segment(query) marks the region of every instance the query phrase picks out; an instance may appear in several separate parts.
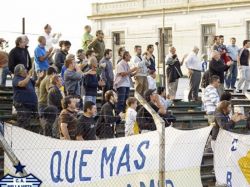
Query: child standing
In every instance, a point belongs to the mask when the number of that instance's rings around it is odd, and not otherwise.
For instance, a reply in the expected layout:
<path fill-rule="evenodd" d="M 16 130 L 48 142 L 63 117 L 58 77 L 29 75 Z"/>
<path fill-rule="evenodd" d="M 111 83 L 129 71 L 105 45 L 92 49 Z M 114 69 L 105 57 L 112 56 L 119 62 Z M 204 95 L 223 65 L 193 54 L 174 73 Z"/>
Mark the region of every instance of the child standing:
<path fill-rule="evenodd" d="M 136 117 L 137 113 L 136 110 L 137 106 L 137 102 L 136 98 L 132 97 L 131 97 L 127 99 L 126 103 L 128 107 L 127 112 L 126 110 L 125 125 L 125 136 L 130 136 L 136 134 L 140 133 L 139 132 L 138 127 L 138 124 L 136 127 Z"/>

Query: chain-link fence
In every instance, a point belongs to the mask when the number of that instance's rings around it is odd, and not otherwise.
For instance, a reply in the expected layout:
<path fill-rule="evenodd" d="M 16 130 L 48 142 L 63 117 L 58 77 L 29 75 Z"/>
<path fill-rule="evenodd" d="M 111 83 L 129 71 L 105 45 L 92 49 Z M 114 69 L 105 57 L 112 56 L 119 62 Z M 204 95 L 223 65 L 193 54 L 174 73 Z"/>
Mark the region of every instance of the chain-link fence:
<path fill-rule="evenodd" d="M 1 185 L 12 180 L 7 176 L 30 176 L 28 182 L 41 181 L 43 186 L 136 186 L 188 186 L 210 186 L 215 184 L 215 175 L 218 184 L 222 185 L 237 184 L 236 186 L 246 185 L 248 180 L 248 155 L 249 145 L 247 144 L 249 137 L 246 135 L 231 134 L 225 131 L 218 135 L 218 139 L 215 149 L 215 158 L 207 142 L 211 129 L 204 117 L 205 113 L 200 111 L 201 103 L 183 103 L 180 101 L 175 102 L 169 110 L 175 115 L 177 119 L 173 126 L 165 128 L 165 123 L 162 119 L 148 104 L 139 94 L 135 93 L 137 100 L 152 114 L 158 130 L 142 134 L 128 137 L 91 141 L 69 141 L 52 138 L 28 131 L 10 124 L 4 122 L 4 137 L 1 136 L 1 142 L 4 149 L 4 172 L 5 176 L 0 182 Z M 242 99 L 232 99 L 233 104 L 239 106 Z M 35 119 L 33 125 L 37 125 L 38 131 L 43 128 L 38 126 L 39 121 Z M 22 169 L 21 165 L 25 165 L 24 173 L 21 173 Z M 5 94 L 5 98 L 8 98 L 8 90 Z M 5 121 L 2 112 L 1 120 Z M 124 128 L 120 127 L 120 130 L 124 132 Z M 1 105 L 8 109 L 7 105 Z"/>

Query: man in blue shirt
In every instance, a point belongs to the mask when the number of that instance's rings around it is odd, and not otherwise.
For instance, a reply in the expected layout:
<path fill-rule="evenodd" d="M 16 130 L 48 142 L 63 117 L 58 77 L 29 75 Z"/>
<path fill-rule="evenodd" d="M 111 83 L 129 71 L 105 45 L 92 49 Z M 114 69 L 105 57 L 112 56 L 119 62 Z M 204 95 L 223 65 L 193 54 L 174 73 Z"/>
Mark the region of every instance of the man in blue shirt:
<path fill-rule="evenodd" d="M 229 88 L 235 89 L 236 88 L 235 85 L 237 77 L 237 60 L 239 49 L 235 44 L 236 44 L 236 38 L 232 37 L 231 40 L 231 45 L 228 45 L 227 48 L 228 53 L 233 62 L 232 66 L 230 66 L 230 68 L 227 73 L 226 76 L 225 83 L 226 81 L 226 87 Z"/>
<path fill-rule="evenodd" d="M 46 47 L 46 40 L 44 36 L 39 36 L 38 40 L 39 44 L 36 48 L 34 52 L 35 54 L 34 53 L 35 64 L 35 68 L 36 72 L 47 71 L 48 67 L 49 67 L 49 58 L 52 57 L 53 53 L 52 54 L 53 48 L 50 48 L 46 53 L 45 45 Z"/>
<path fill-rule="evenodd" d="M 30 130 L 31 129 L 30 122 L 32 115 L 32 114 L 37 113 L 37 106 L 38 102 L 37 97 L 35 91 L 35 82 L 27 72 L 26 68 L 23 64 L 19 64 L 15 67 L 14 72 L 14 76 L 13 81 L 12 83 L 14 92 L 13 99 L 14 105 L 16 109 L 17 113 L 17 126 Z"/>

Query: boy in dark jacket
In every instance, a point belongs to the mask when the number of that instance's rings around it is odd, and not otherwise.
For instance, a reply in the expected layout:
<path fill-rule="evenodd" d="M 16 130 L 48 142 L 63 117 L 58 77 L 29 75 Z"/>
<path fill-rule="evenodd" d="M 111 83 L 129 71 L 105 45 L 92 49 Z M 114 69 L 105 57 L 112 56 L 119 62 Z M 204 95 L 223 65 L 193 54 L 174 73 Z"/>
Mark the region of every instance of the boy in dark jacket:
<path fill-rule="evenodd" d="M 116 124 L 120 122 L 123 117 L 124 119 L 124 115 L 122 112 L 118 115 L 116 115 L 115 109 L 115 105 L 117 102 L 117 98 L 118 100 L 117 94 L 112 90 L 110 90 L 105 93 L 105 97 L 106 103 L 102 106 L 101 110 L 97 123 L 97 136 L 102 139 L 113 138 L 114 138 Z"/>

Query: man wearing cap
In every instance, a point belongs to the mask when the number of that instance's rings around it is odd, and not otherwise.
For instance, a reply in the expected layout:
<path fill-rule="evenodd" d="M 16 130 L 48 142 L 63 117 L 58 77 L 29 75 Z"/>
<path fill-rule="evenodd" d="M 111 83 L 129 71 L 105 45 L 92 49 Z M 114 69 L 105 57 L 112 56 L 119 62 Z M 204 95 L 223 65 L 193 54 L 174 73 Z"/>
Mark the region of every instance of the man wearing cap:
<path fill-rule="evenodd" d="M 15 67 L 14 72 L 14 76 L 13 81 L 12 83 L 14 92 L 13 99 L 14 105 L 17 111 L 17 126 L 30 130 L 30 123 L 31 117 L 34 112 L 37 112 L 37 105 L 38 103 L 34 85 L 35 85 L 35 81 L 32 79 L 30 74 L 28 74 L 26 69 L 24 65 L 23 64 L 19 64 Z"/>
<path fill-rule="evenodd" d="M 141 133 L 145 133 L 151 131 L 156 130 L 156 125 L 152 116 L 146 109 L 142 106 L 139 110 L 137 114 L 137 121 L 141 131 Z M 150 89 L 145 92 L 144 97 L 145 99 L 152 108 L 154 110 L 159 114 L 161 115 L 165 115 L 166 113 L 166 108 L 162 105 L 160 101 L 159 96 L 156 91 L 156 89 Z"/>

